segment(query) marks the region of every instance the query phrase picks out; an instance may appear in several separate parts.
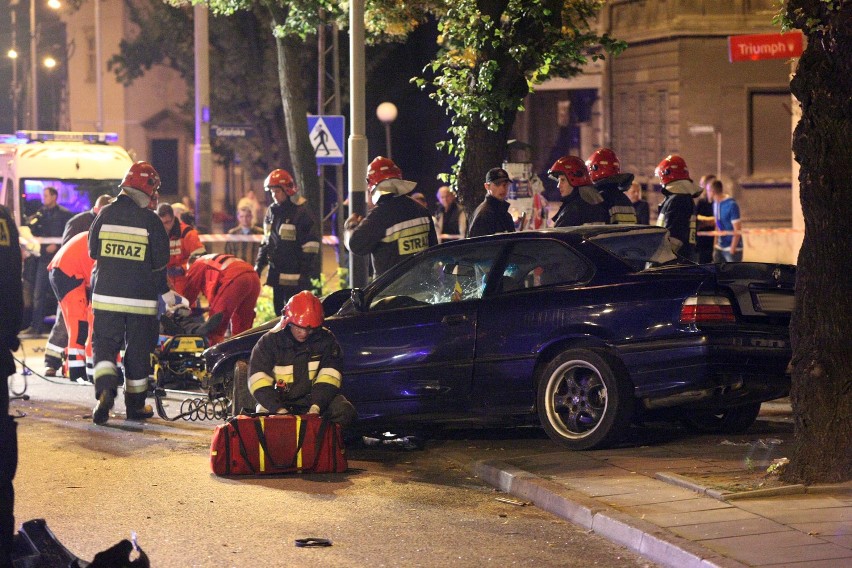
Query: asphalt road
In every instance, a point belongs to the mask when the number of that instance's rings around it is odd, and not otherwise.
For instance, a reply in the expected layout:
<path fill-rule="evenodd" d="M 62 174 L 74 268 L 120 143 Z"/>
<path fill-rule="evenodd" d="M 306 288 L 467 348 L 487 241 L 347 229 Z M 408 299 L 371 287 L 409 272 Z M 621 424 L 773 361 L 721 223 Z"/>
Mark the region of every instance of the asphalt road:
<path fill-rule="evenodd" d="M 511 444 L 517 452 L 554 449 L 538 430 L 472 432 L 472 441 L 463 433 L 431 442 L 423 452 L 359 446 L 349 450 L 350 470 L 343 474 L 227 479 L 211 475 L 207 456 L 214 422 L 166 423 L 156 418 L 144 423 L 126 421 L 118 414 L 104 427 L 93 426 L 89 417 L 93 400 L 91 387 L 29 377 L 27 390 L 30 400 L 12 401 L 12 414 L 26 414 L 19 421 L 20 464 L 15 482 L 17 522 L 43 517 L 65 547 L 87 561 L 97 552 L 134 533 L 155 566 L 196 567 L 263 566 L 479 566 L 483 565 L 588 566 L 653 566 L 641 557 L 529 505 L 516 505 L 497 500 L 504 496 L 474 478 L 463 468 L 467 453 L 499 451 L 502 445 Z M 328 537 L 333 547 L 309 549 L 294 547 L 295 538 Z M 40 372 L 39 341 L 26 341 L 27 362 Z M 19 375 L 12 386 L 20 391 L 24 385 Z"/>

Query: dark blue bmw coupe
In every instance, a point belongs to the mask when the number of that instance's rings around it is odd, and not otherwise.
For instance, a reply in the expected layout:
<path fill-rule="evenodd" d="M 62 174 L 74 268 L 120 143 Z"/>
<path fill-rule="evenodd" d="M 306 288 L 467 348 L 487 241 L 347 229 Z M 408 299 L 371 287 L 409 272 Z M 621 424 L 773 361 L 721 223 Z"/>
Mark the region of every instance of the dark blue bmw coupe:
<path fill-rule="evenodd" d="M 795 266 L 758 263 L 697 265 L 674 256 L 664 228 L 644 226 L 582 226 L 464 239 L 430 248 L 393 268 L 365 288 L 337 292 L 325 299 L 326 323 L 342 345 L 345 358 L 343 392 L 354 404 L 363 423 L 381 425 L 466 421 L 488 423 L 537 419 L 552 439 L 572 449 L 598 448 L 617 441 L 627 430 L 631 419 L 661 408 L 704 430 L 739 432 L 751 426 L 763 402 L 787 395 L 791 384 L 787 368 L 791 353 L 788 325 L 794 302 Z M 234 409 L 254 406 L 246 387 L 248 357 L 258 338 L 276 322 L 270 322 L 208 349 L 204 355 L 211 376 L 230 392 L 233 388 Z"/>

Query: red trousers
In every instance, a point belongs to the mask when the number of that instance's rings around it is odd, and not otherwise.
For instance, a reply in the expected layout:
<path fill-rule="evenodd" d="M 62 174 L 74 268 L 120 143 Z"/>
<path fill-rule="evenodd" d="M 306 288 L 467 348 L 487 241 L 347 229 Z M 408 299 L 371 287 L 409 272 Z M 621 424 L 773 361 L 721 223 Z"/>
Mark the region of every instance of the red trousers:
<path fill-rule="evenodd" d="M 252 272 L 248 272 L 239 275 L 224 287 L 217 290 L 213 298 L 209 298 L 209 314 L 224 313 L 222 323 L 207 335 L 210 345 L 214 345 L 222 341 L 230 323 L 231 334 L 235 335 L 251 328 L 255 317 L 255 307 L 261 290 L 259 278 Z"/>

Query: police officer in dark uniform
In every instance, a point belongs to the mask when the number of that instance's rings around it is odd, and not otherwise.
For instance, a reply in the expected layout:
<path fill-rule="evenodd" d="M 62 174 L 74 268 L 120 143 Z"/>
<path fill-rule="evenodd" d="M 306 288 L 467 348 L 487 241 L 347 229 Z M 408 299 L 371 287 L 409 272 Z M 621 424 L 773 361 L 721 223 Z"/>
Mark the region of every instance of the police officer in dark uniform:
<path fill-rule="evenodd" d="M 554 227 L 566 227 L 590 224 L 606 224 L 609 216 L 607 211 L 602 206 L 603 200 L 598 192 L 594 188 L 584 162 L 577 156 L 567 155 L 558 159 L 548 171 L 548 176 L 557 181 L 560 194 L 562 198 L 562 204 L 553 219 Z"/>
<path fill-rule="evenodd" d="M 275 169 L 267 177 L 264 183 L 264 189 L 271 194 L 274 202 L 267 210 L 263 221 L 264 231 L 264 238 L 260 246 L 255 264 L 255 270 L 260 276 L 265 266 L 269 265 L 266 284 L 273 288 L 273 304 L 276 313 L 280 313 L 289 298 L 299 292 L 312 288 L 311 277 L 317 277 L 315 268 L 320 250 L 320 229 L 304 198 L 297 195 L 298 189 L 290 173 L 283 169 Z"/>
<path fill-rule="evenodd" d="M 98 400 L 92 416 L 94 424 L 104 424 L 108 419 L 120 380 L 115 358 L 124 346 L 125 402 L 128 419 L 144 419 L 153 416 L 153 408 L 145 403 L 148 387 L 148 378 L 152 371 L 150 357 L 156 346 L 159 332 L 158 297 L 168 291 L 164 271 L 169 259 L 169 240 L 161 220 L 149 207 L 157 198 L 161 180 L 155 169 L 148 162 L 137 162 L 130 167 L 120 186 L 121 190 L 116 200 L 102 209 L 89 231 L 89 255 L 97 262 L 92 278 L 92 304 L 95 316 L 93 330 L 94 372 L 95 395 Z"/>
<path fill-rule="evenodd" d="M 473 213 L 468 230 L 468 237 L 482 236 L 504 232 L 515 232 L 514 220 L 508 211 L 509 205 L 506 201 L 508 187 L 511 182 L 509 174 L 503 168 L 493 168 L 487 172 L 484 186 L 487 193 L 486 197 Z"/>
<path fill-rule="evenodd" d="M 261 337 L 251 352 L 249 367 L 248 389 L 263 410 L 274 414 L 299 413 L 310 413 L 322 415 L 331 421 L 346 426 L 356 418 L 357 414 L 351 403 L 339 392 L 342 381 L 342 351 L 336 339 L 330 330 L 322 327 L 323 309 L 319 300 L 309 291 L 302 291 L 289 300 L 282 314 L 281 322 Z"/>
<path fill-rule="evenodd" d="M 8 377 L 16 372 L 12 353 L 19 348 L 18 333 L 21 327 L 23 308 L 22 283 L 22 258 L 18 231 L 10 212 L 0 204 L 0 287 L 0 369 L 0 449 L 0 521 L 0 566 L 12 566 L 11 560 L 14 530 L 14 493 L 12 484 L 16 471 L 18 458 L 16 428 L 16 424 L 9 414 L 9 402 Z"/>
<path fill-rule="evenodd" d="M 48 309 L 54 298 L 49 282 L 47 266 L 61 245 L 57 243 L 46 243 L 40 245 L 40 255 L 37 261 L 36 275 L 33 293 L 33 303 L 32 320 L 29 328 L 21 332 L 22 337 L 36 337 L 42 335 L 44 325 L 43 321 Z M 31 231 L 34 236 L 45 238 L 57 238 L 62 236 L 66 224 L 73 214 L 66 208 L 58 204 L 58 191 L 53 187 L 44 187 L 43 196 L 44 203 L 42 208 L 30 218 L 29 223 Z"/>
<path fill-rule="evenodd" d="M 608 148 L 600 148 L 593 153 L 586 162 L 590 177 L 603 199 L 603 205 L 609 214 L 608 224 L 634 224 L 638 222 L 636 212 L 632 203 L 625 193 L 629 188 L 635 176 L 631 173 L 622 173 L 620 169 L 620 163 L 614 151 Z"/>
<path fill-rule="evenodd" d="M 692 182 L 684 159 L 678 155 L 669 155 L 660 162 L 655 171 L 655 175 L 661 180 L 663 194 L 665 198 L 660 207 L 656 225 L 667 228 L 669 232 L 669 239 L 674 253 L 689 260 L 694 260 L 696 240 L 696 220 L 695 207 L 693 198 L 701 193 L 701 189 Z"/>
<path fill-rule="evenodd" d="M 375 207 L 363 218 L 355 213 L 343 224 L 346 231 L 344 238 L 347 248 L 354 254 L 371 255 L 375 277 L 380 275 L 412 254 L 422 251 L 438 243 L 434 223 L 428 211 L 415 201 L 407 197 L 416 186 L 415 182 L 403 180 L 401 170 L 391 159 L 379 156 L 369 164 L 367 174 L 367 187 Z"/>

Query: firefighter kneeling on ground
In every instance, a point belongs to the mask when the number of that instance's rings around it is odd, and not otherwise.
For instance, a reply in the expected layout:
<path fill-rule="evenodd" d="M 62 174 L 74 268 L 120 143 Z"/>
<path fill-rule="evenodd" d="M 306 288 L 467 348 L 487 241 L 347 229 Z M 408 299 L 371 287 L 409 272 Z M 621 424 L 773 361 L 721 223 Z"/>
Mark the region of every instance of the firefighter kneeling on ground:
<path fill-rule="evenodd" d="M 262 336 L 252 351 L 250 359 L 248 384 L 249 390 L 258 403 L 257 411 L 277 414 L 300 413 L 319 414 L 332 422 L 347 426 L 356 418 L 357 412 L 351 403 L 339 392 L 342 381 L 342 352 L 339 344 L 331 331 L 323 327 L 323 309 L 319 300 L 310 291 L 302 291 L 290 298 L 283 311 L 280 323 Z"/>
<path fill-rule="evenodd" d="M 255 317 L 255 306 L 261 290 L 260 279 L 252 265 L 245 261 L 231 255 L 221 254 L 209 254 L 194 258 L 187 273 L 184 292 L 190 306 L 195 304 L 199 294 L 204 294 L 208 301 L 211 318 L 217 314 L 223 314 L 220 322 L 207 334 L 211 346 L 221 342 L 230 323 L 232 335 L 236 335 L 251 328 Z"/>

